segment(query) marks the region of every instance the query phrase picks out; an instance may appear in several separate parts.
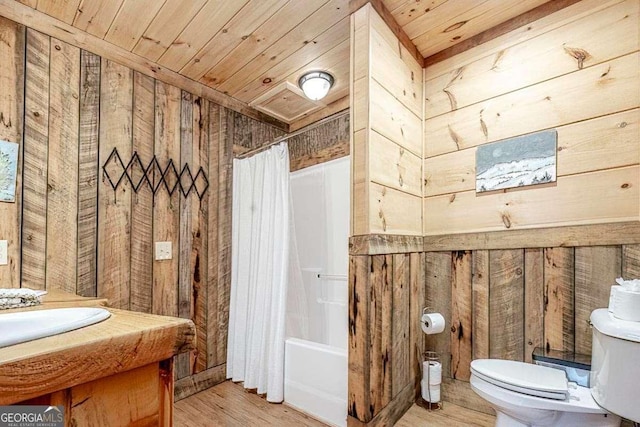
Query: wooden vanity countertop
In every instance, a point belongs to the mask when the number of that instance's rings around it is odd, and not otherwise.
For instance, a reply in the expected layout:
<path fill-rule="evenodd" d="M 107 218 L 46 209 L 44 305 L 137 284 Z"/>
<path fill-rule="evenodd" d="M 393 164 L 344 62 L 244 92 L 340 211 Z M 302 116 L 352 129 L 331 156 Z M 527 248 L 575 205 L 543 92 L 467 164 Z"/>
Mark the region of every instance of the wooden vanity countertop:
<path fill-rule="evenodd" d="M 111 312 L 111 317 L 105 321 L 77 330 L 0 349 L 0 405 L 7 405 L 40 396 L 170 358 L 179 353 L 194 349 L 195 326 L 190 320 L 135 312 L 104 307 L 106 300 L 86 298 L 55 292 L 47 296 L 43 305 L 24 309 L 1 310 L 0 314 L 20 311 L 85 306 L 101 306 Z"/>

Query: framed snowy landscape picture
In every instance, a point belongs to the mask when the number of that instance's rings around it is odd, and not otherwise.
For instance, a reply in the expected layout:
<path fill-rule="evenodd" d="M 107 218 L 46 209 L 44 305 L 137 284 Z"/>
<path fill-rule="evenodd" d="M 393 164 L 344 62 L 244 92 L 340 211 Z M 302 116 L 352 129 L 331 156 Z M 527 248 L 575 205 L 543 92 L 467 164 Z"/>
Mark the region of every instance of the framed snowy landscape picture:
<path fill-rule="evenodd" d="M 549 130 L 479 146 L 476 152 L 476 192 L 480 193 L 503 189 L 521 187 L 553 182 L 556 182 L 556 168 L 557 134 L 556 130 Z"/>
<path fill-rule="evenodd" d="M 19 145 L 15 143 L 3 141 L 0 140 L 0 202 L 15 202 L 15 196 L 17 172 L 18 154 Z"/>

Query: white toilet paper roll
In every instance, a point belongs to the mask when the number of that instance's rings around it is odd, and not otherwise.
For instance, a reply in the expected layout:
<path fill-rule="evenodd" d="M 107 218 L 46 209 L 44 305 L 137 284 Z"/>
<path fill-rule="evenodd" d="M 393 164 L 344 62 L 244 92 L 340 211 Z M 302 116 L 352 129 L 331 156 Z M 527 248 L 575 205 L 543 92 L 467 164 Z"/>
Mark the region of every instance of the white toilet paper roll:
<path fill-rule="evenodd" d="M 436 403 L 440 402 L 440 385 L 434 385 L 428 386 L 425 380 L 421 380 L 421 395 L 424 401 L 432 403 Z"/>
<path fill-rule="evenodd" d="M 425 382 L 428 381 L 430 385 L 439 385 L 442 381 L 442 367 L 441 363 L 434 361 L 423 361 L 423 371 L 422 369 L 423 376 L 422 378 Z"/>
<path fill-rule="evenodd" d="M 435 334 L 443 332 L 445 327 L 445 320 L 443 316 L 439 313 L 423 313 L 421 320 L 421 325 L 422 331 L 426 334 Z"/>
<path fill-rule="evenodd" d="M 609 312 L 614 313 L 615 299 L 616 292 L 620 289 L 622 289 L 622 286 L 618 285 L 615 285 L 611 286 L 609 302 L 608 309 Z"/>
<path fill-rule="evenodd" d="M 614 317 L 624 320 L 640 322 L 640 293 L 626 290 L 624 287 L 621 287 L 615 291 L 614 298 L 614 304 L 613 313 Z"/>

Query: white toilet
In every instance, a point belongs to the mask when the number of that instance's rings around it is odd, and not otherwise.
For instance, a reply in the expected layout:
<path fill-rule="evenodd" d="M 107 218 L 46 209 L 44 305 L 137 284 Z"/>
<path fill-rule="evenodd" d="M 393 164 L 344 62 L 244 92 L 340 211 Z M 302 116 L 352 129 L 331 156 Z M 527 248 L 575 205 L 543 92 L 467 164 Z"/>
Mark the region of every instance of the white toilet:
<path fill-rule="evenodd" d="M 591 375 L 591 389 L 568 382 L 564 370 L 520 362 L 494 359 L 479 359 L 471 362 L 471 388 L 495 409 L 497 414 L 496 427 L 548 426 L 603 427 L 620 425 L 621 416 L 640 423 L 640 405 L 637 397 L 640 391 L 640 365 L 637 360 L 640 353 L 640 322 L 623 321 L 615 318 L 605 309 L 599 309 L 592 312 L 593 337 Z"/>

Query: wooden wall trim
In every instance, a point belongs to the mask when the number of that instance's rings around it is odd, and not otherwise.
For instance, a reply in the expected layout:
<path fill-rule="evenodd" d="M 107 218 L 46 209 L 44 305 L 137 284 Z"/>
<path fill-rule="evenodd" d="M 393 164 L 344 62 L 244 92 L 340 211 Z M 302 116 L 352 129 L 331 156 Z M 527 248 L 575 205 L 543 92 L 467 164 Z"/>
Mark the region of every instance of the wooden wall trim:
<path fill-rule="evenodd" d="M 350 118 L 348 113 L 340 113 L 328 117 L 314 124 L 299 130 L 287 137 L 291 172 L 347 156 L 350 154 Z"/>
<path fill-rule="evenodd" d="M 349 249 L 350 255 L 375 255 L 399 253 L 494 249 L 513 249 L 551 247 L 598 246 L 625 244 L 640 244 L 640 221 L 570 226 L 487 232 L 424 236 L 390 235 L 376 234 L 352 236 L 349 240 Z"/>
<path fill-rule="evenodd" d="M 489 232 L 424 236 L 424 252 L 486 249 L 510 249 L 550 247 L 597 246 L 623 244 L 635 244 L 640 243 L 640 221 L 614 223 L 542 228 Z"/>
<path fill-rule="evenodd" d="M 349 155 L 350 149 L 350 144 L 348 140 L 344 141 L 341 141 L 334 145 L 320 150 L 311 155 L 293 159 L 291 159 L 290 166 L 290 171 L 292 172 L 329 161 L 338 159 Z"/>
<path fill-rule="evenodd" d="M 250 107 L 246 104 L 220 92 L 188 78 L 97 37 L 82 31 L 72 26 L 13 0 L 0 0 L 0 15 L 6 18 L 91 52 L 169 84 L 176 86 L 193 94 L 202 97 L 247 116 L 264 122 L 288 132 L 289 125 Z"/>
<path fill-rule="evenodd" d="M 424 58 L 423 67 L 427 67 L 444 60 L 452 57 L 465 51 L 482 44 L 523 26 L 540 19 L 580 1 L 581 0 L 554 0 L 543 4 L 531 10 L 483 32 L 432 55 Z"/>
<path fill-rule="evenodd" d="M 350 255 L 374 255 L 400 253 L 423 252 L 423 236 L 397 235 L 371 234 L 372 235 L 361 235 L 349 237 L 349 249 Z"/>
<path fill-rule="evenodd" d="M 402 44 L 409 52 L 422 68 L 424 68 L 424 58 L 412 41 L 395 19 L 389 10 L 387 9 L 382 0 L 350 0 L 349 5 L 350 13 L 353 13 L 364 6 L 369 2 L 372 6 L 393 32 Z"/>
<path fill-rule="evenodd" d="M 188 397 L 194 394 L 207 389 L 225 381 L 226 379 L 226 364 L 221 364 L 188 377 L 180 379 L 175 382 L 174 395 L 174 401 L 178 401 Z"/>

